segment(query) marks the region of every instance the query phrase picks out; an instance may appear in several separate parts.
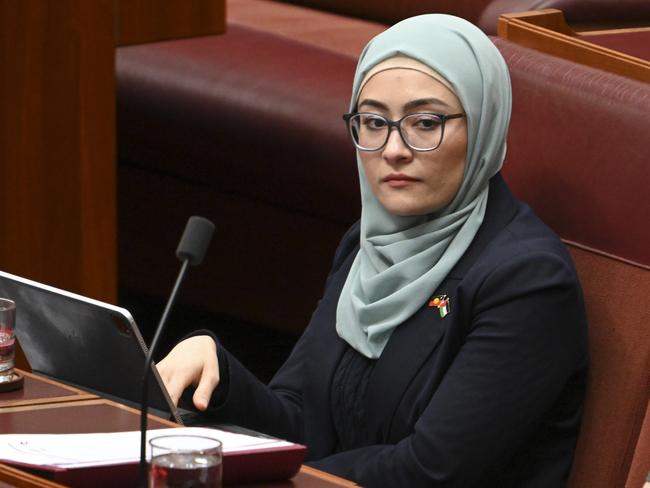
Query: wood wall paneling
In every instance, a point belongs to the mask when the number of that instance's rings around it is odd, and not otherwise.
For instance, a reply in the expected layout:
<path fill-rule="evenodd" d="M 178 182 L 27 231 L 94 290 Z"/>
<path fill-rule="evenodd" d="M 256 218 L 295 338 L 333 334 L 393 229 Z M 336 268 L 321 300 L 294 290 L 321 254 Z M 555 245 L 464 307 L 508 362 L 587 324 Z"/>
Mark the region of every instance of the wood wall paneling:
<path fill-rule="evenodd" d="M 115 122 L 112 14 L 113 2 L 109 0 L 9 1 L 0 4 L 2 54 L 0 100 L 2 119 L 1 177 L 0 268 L 21 275 L 104 300 L 114 301 L 116 296 L 115 243 L 115 169 L 114 126 Z"/>
<path fill-rule="evenodd" d="M 0 7 L 0 269 L 109 302 L 115 302 L 117 293 L 116 260 L 114 61 L 112 0 L 56 0 L 2 0 Z M 17 364 L 27 367 L 22 357 Z"/>
<path fill-rule="evenodd" d="M 115 21 L 116 43 L 121 46 L 188 37 L 210 35 L 223 33 L 225 29 L 225 0 L 117 0 L 116 4 Z"/>

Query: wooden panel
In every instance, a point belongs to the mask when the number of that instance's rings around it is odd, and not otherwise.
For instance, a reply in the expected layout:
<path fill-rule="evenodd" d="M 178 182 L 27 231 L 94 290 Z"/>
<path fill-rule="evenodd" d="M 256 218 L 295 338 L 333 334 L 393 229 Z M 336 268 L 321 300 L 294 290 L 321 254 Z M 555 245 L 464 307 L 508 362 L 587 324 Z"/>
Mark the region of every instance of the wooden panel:
<path fill-rule="evenodd" d="M 0 463 L 0 488 L 8 487 L 21 488 L 65 488 L 64 485 L 59 484 L 52 481 L 46 480 L 37 476 L 15 468 Z"/>
<path fill-rule="evenodd" d="M 547 9 L 539 11 L 505 14 L 499 18 L 498 27 L 498 36 L 516 43 L 549 54 L 641 81 L 650 83 L 650 61 L 648 61 L 591 43 L 583 38 L 579 38 L 568 26 L 561 11 L 554 9 Z"/>
<path fill-rule="evenodd" d="M 85 400 L 98 398 L 97 395 L 91 394 L 82 390 L 34 374 L 18 370 L 24 377 L 24 385 L 22 389 L 3 393 L 0 396 L 0 408 L 62 402 Z"/>
<path fill-rule="evenodd" d="M 225 0 L 116 0 L 115 5 L 115 21 L 116 43 L 120 46 L 188 37 L 218 34 L 225 31 Z"/>
<path fill-rule="evenodd" d="M 0 269 L 109 302 L 115 302 L 117 292 L 116 245 L 115 146 L 113 4 L 112 0 L 23 0 L 19 1 L 3 0 L 0 4 L 0 234 Z M 17 351 L 17 365 L 25 370 L 29 367 L 21 351 Z"/>
<path fill-rule="evenodd" d="M 112 18 L 113 1 L 109 0 L 56 0 L 0 1 L 0 126 L 0 269 L 109 302 L 116 302 L 115 148 L 114 69 Z"/>

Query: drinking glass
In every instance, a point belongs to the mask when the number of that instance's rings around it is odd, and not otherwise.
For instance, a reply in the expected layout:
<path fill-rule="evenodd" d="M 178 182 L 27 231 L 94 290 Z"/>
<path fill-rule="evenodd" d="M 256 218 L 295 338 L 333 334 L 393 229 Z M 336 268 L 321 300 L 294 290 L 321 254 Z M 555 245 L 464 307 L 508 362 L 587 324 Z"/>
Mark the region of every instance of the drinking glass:
<path fill-rule="evenodd" d="M 151 456 L 149 476 L 149 488 L 220 488 L 222 484 L 222 445 L 219 440 L 205 436 L 191 435 L 180 435 L 170 434 L 150 439 Z"/>
<path fill-rule="evenodd" d="M 15 337 L 14 332 L 16 307 L 14 302 L 8 299 L 0 298 L 0 383 L 6 383 L 14 380 L 15 352 Z"/>

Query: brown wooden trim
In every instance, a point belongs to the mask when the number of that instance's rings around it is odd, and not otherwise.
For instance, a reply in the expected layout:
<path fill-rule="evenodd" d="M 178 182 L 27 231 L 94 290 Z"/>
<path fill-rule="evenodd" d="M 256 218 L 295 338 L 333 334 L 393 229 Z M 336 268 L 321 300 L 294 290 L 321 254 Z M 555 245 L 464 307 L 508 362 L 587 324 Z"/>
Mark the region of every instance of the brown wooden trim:
<path fill-rule="evenodd" d="M 611 35 L 632 33 L 641 32 L 650 32 L 650 27 L 636 27 L 632 28 L 627 28 L 607 29 L 603 30 L 581 31 L 575 31 L 581 36 L 587 37 L 593 35 Z"/>
<path fill-rule="evenodd" d="M 16 371 L 20 373 L 26 378 L 36 381 L 42 382 L 70 392 L 70 395 L 66 395 L 38 398 L 18 399 L 11 401 L 3 401 L 0 405 L 0 411 L 4 411 L 8 408 L 15 407 L 57 403 L 74 402 L 99 398 L 98 396 L 48 378 L 16 368 Z"/>
<path fill-rule="evenodd" d="M 321 471 L 311 467 L 303 465 L 300 470 L 301 473 L 307 474 L 318 478 L 334 484 L 337 486 L 348 487 L 358 487 L 359 485 L 351 481 L 345 479 L 326 472 Z"/>
<path fill-rule="evenodd" d="M 83 400 L 71 402 L 69 401 L 60 403 L 17 406 L 9 407 L 0 409 L 0 415 L 8 413 L 53 409 L 66 408 L 76 408 L 80 406 L 105 405 L 111 406 L 123 410 L 127 411 L 135 415 L 139 416 L 140 414 L 139 410 L 102 398 L 95 398 L 97 399 Z M 180 425 L 165 419 L 156 416 L 152 414 L 148 414 L 149 419 L 166 425 L 170 427 L 181 427 Z"/>
<path fill-rule="evenodd" d="M 642 59 L 591 43 L 579 37 L 568 27 L 561 11 L 554 9 L 548 9 L 540 11 L 500 15 L 497 32 L 499 36 L 517 44 L 582 64 L 644 82 L 650 83 L 650 62 Z"/>
<path fill-rule="evenodd" d="M 0 415 L 8 413 L 28 411 L 32 411 L 50 409 L 66 408 L 90 405 L 98 405 L 103 403 L 103 399 L 93 399 L 89 400 L 83 400 L 76 402 L 65 402 L 50 404 L 23 405 L 7 407 L 0 409 Z"/>
<path fill-rule="evenodd" d="M 45 479 L 10 466 L 4 464 L 0 464 L 0 481 L 11 485 L 18 488 L 65 488 L 65 486 Z"/>
<path fill-rule="evenodd" d="M 72 403 L 80 401 L 94 399 L 98 397 L 96 395 L 89 394 L 85 395 L 75 395 L 34 399 L 26 400 L 19 400 L 7 403 L 0 406 L 0 412 L 6 411 L 9 408 L 25 406 L 25 407 L 39 405 L 48 405 L 62 403 Z"/>
<path fill-rule="evenodd" d="M 140 415 L 140 410 L 106 399 L 101 399 L 100 403 L 111 405 L 117 408 L 128 411 L 138 416 Z M 171 427 L 179 428 L 183 426 L 176 423 L 172 421 L 162 418 L 152 414 L 148 414 L 147 418 L 153 420 Z"/>
<path fill-rule="evenodd" d="M 574 31 L 581 34 L 592 31 L 614 30 L 633 29 L 639 28 L 644 29 L 647 25 L 647 20 L 637 20 L 635 21 L 632 20 L 628 21 L 613 21 L 587 22 L 589 21 L 581 22 L 572 22 L 571 26 Z"/>
<path fill-rule="evenodd" d="M 556 32 L 571 36 L 575 36 L 576 34 L 567 23 L 562 12 L 556 9 L 545 9 L 541 10 L 501 14 L 497 27 L 499 37 L 506 37 L 500 33 L 499 29 L 508 29 L 510 22 L 515 21 L 520 21 Z M 505 20 L 503 23 L 502 18 Z"/>

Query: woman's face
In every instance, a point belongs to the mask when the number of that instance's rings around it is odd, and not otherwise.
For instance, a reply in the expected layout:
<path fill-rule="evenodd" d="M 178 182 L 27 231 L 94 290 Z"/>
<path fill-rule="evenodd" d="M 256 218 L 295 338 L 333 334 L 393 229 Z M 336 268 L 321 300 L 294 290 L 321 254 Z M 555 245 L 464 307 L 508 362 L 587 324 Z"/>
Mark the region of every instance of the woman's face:
<path fill-rule="evenodd" d="M 462 181 L 467 150 L 467 132 L 466 117 L 447 120 L 444 129 L 444 137 L 438 149 L 425 152 L 415 151 L 404 143 L 396 129 L 391 129 L 388 141 L 382 149 L 370 152 L 358 151 L 367 178 L 376 197 L 389 212 L 400 216 L 422 215 L 440 210 L 451 202 L 459 189 Z M 382 71 L 371 77 L 362 89 L 358 98 L 358 111 L 377 113 L 391 120 L 397 120 L 408 114 L 419 112 L 428 112 L 448 115 L 464 112 L 459 100 L 452 91 L 429 75 L 416 70 L 395 68 Z"/>

